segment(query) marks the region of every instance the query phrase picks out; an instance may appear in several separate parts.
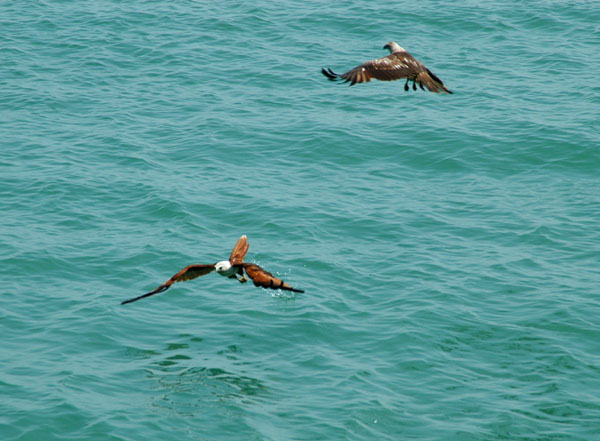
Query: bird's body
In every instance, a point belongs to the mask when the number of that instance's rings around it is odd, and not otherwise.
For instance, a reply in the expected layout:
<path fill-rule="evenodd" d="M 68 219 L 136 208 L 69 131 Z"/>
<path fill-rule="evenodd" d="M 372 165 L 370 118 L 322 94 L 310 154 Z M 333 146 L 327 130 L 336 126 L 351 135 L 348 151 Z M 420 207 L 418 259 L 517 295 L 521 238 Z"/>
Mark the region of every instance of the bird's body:
<path fill-rule="evenodd" d="M 242 262 L 249 248 L 247 238 L 244 234 L 237 242 L 228 260 L 220 261 L 213 264 L 196 264 L 187 266 L 172 277 L 167 281 L 152 291 L 137 297 L 123 301 L 121 304 L 126 304 L 166 291 L 173 283 L 190 280 L 208 274 L 214 270 L 219 275 L 230 278 L 236 278 L 241 284 L 249 280 L 244 276 L 244 271 L 253 282 L 255 286 L 260 286 L 266 288 L 286 290 L 301 293 L 305 291 L 293 288 L 285 282 L 279 279 L 255 264 Z"/>
<path fill-rule="evenodd" d="M 430 92 L 451 94 L 452 92 L 446 88 L 442 81 L 435 75 L 422 63 L 395 42 L 389 42 L 383 47 L 391 52 L 389 55 L 376 59 L 368 61 L 342 74 L 337 74 L 330 69 L 321 69 L 322 73 L 331 81 L 343 80 L 345 82 L 349 82 L 351 86 L 357 83 L 369 82 L 374 78 L 383 81 L 391 81 L 401 79 L 406 79 L 404 90 L 409 91 L 408 81 L 413 81 L 412 89 L 416 91 L 417 83 L 423 91 L 426 87 Z"/>

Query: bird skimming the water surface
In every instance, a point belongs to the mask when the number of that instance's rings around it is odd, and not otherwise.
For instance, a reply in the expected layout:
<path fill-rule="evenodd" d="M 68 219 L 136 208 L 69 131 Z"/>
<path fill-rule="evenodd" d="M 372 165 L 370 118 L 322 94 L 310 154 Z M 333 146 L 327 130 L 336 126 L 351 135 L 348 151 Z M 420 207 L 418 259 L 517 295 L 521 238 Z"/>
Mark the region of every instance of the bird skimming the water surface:
<path fill-rule="evenodd" d="M 187 266 L 176 274 L 163 284 L 152 291 L 143 295 L 123 301 L 121 304 L 126 304 L 166 291 L 173 283 L 190 280 L 208 274 L 214 270 L 220 275 L 235 279 L 242 283 L 247 282 L 248 279 L 244 277 L 244 269 L 248 277 L 253 280 L 254 285 L 274 289 L 281 289 L 299 293 L 303 293 L 304 291 L 292 287 L 255 264 L 242 262 L 249 248 L 249 246 L 246 235 L 242 235 L 239 239 L 234 247 L 228 260 L 222 261 L 212 264 L 196 264 Z"/>
<path fill-rule="evenodd" d="M 453 94 L 450 90 L 446 88 L 442 81 L 418 60 L 401 47 L 395 42 L 389 42 L 382 48 L 390 50 L 390 55 L 368 61 L 340 75 L 329 69 L 322 68 L 322 72 L 329 80 L 333 81 L 344 80 L 344 82 L 350 82 L 351 86 L 357 83 L 369 82 L 374 78 L 383 81 L 391 81 L 406 78 L 406 82 L 404 86 L 405 91 L 409 90 L 409 81 L 413 81 L 412 88 L 416 90 L 417 83 L 422 90 L 425 86 L 430 92 Z"/>

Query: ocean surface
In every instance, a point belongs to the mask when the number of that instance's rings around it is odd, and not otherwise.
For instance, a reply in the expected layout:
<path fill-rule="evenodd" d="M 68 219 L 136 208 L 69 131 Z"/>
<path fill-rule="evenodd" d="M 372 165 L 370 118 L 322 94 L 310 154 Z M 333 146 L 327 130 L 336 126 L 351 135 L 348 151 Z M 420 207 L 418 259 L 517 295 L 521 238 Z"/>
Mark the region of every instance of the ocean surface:
<path fill-rule="evenodd" d="M 0 405 L 0 441 L 147 440 L 176 441 L 399 440 L 450 441 L 599 440 L 600 434 L 600 5 L 594 1 L 463 2 L 285 1 L 23 1 L 0 3 Z M 404 82 L 372 82 L 351 87 L 330 82 L 319 72 L 323 66 L 340 73 L 386 53 L 383 44 L 394 39 L 442 79 L 453 95 L 403 90 Z M 305 293 L 261 289 L 213 274 L 173 286 L 169 291 L 125 306 L 119 302 L 154 289 L 186 265 L 226 259 L 239 236 L 246 233 L 251 247 L 246 257 Z"/>

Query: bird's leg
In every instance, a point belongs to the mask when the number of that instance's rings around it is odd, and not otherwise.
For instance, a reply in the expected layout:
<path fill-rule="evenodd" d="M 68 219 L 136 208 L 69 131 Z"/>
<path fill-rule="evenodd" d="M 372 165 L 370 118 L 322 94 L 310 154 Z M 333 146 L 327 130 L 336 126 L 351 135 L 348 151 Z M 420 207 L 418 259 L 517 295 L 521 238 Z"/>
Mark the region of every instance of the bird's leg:
<path fill-rule="evenodd" d="M 413 79 L 413 87 L 412 85 L 413 91 L 416 91 L 417 89 L 416 85 L 416 81 L 417 80 Z"/>
<path fill-rule="evenodd" d="M 419 87 L 423 90 L 425 90 L 423 86 L 423 83 L 419 81 Z"/>
<path fill-rule="evenodd" d="M 404 86 L 404 90 L 407 91 L 409 90 L 409 86 L 408 85 L 409 80 L 408 77 Z"/>
<path fill-rule="evenodd" d="M 238 268 L 238 273 L 240 276 L 241 277 L 237 280 L 241 283 L 244 283 L 248 281 L 248 280 L 244 275 L 243 268 L 240 266 L 239 270 Z"/>

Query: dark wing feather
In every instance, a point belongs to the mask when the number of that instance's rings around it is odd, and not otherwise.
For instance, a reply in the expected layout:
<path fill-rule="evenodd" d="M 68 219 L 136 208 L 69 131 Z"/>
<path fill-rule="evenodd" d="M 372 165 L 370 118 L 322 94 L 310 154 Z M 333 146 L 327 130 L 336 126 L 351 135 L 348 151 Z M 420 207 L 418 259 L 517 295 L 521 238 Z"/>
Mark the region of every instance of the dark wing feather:
<path fill-rule="evenodd" d="M 327 77 L 330 81 L 336 81 L 339 79 L 339 75 L 332 71 L 331 69 L 327 68 L 328 69 L 322 68 L 321 71 L 323 75 Z"/>
<path fill-rule="evenodd" d="M 419 73 L 416 79 L 419 83 L 425 85 L 426 88 L 432 92 L 437 93 L 443 92 L 448 94 L 452 94 L 453 92 L 446 88 L 441 79 L 440 79 L 428 69 L 426 67 L 423 72 Z"/>
<path fill-rule="evenodd" d="M 186 267 L 173 276 L 169 280 L 152 291 L 137 297 L 123 301 L 121 304 L 126 304 L 166 291 L 173 283 L 191 280 L 209 273 L 214 270 L 214 264 L 210 265 L 195 264 Z"/>
<path fill-rule="evenodd" d="M 368 72 L 363 69 L 361 69 L 363 65 L 361 65 L 341 75 L 334 72 L 330 69 L 326 69 L 322 68 L 321 71 L 329 80 L 334 81 L 344 80 L 344 83 L 350 82 L 350 85 L 353 85 L 357 83 L 368 82 L 372 79 Z"/>
<path fill-rule="evenodd" d="M 239 239 L 234 247 L 230 256 L 229 260 L 232 265 L 238 265 L 242 263 L 245 256 L 249 248 L 249 246 L 246 235 L 242 235 Z"/>
<path fill-rule="evenodd" d="M 425 68 L 423 72 L 418 75 L 417 80 L 419 83 L 423 83 L 430 91 L 437 93 L 443 92 L 448 94 L 452 94 L 453 92 L 446 88 L 444 84 L 441 79 L 431 72 L 429 69 Z"/>
<path fill-rule="evenodd" d="M 299 293 L 303 293 L 305 291 L 293 288 L 288 284 L 272 275 L 272 274 L 266 271 L 256 264 L 248 263 L 243 265 L 247 274 L 252 280 L 255 286 L 260 286 L 266 288 L 286 290 Z"/>

